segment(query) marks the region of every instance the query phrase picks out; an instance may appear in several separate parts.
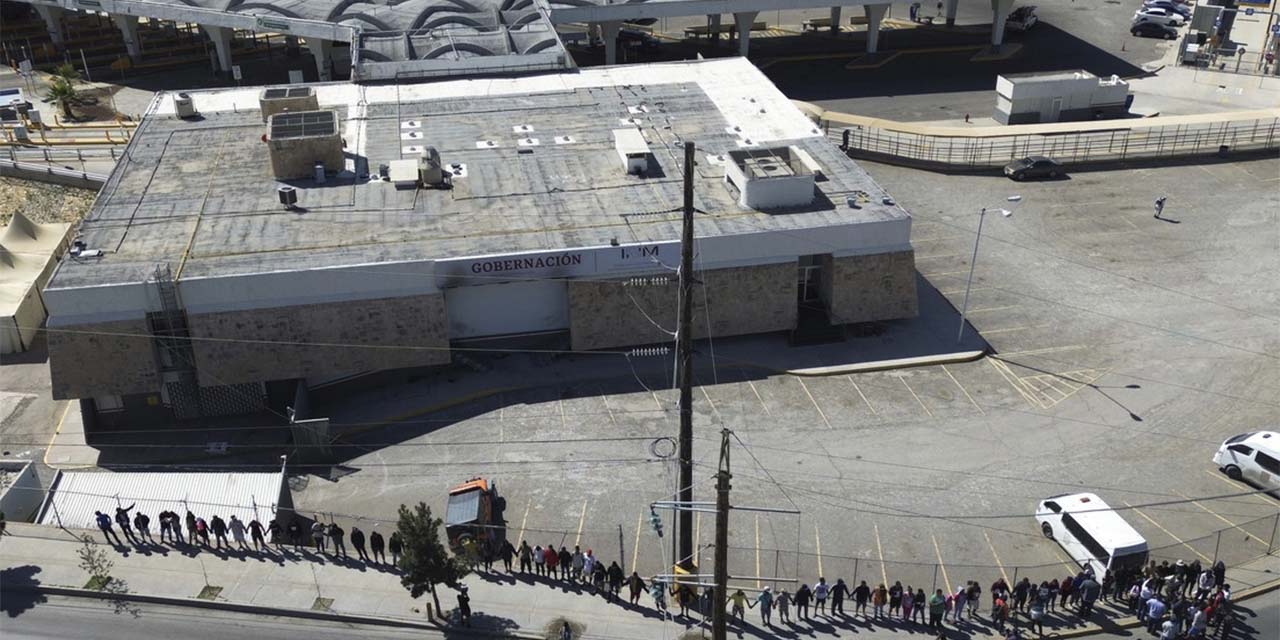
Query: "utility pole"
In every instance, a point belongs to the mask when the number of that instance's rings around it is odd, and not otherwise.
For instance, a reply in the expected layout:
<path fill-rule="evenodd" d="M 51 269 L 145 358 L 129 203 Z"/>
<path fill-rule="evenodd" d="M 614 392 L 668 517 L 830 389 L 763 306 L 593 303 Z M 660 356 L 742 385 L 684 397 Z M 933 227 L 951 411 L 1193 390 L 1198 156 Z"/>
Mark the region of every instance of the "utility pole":
<path fill-rule="evenodd" d="M 684 169 L 682 255 L 679 273 L 679 315 L 677 332 L 678 346 L 680 401 L 679 410 L 680 418 L 678 456 L 679 471 L 677 500 L 687 505 L 693 501 L 692 480 L 692 446 L 693 430 L 692 426 L 693 342 L 692 330 L 693 308 L 693 242 L 694 226 L 693 185 L 695 146 L 693 142 L 685 141 Z M 677 510 L 676 542 L 673 546 L 673 565 L 679 564 L 685 570 L 691 569 L 693 564 L 693 513 L 688 510 Z"/>
<path fill-rule="evenodd" d="M 727 553 L 729 514 L 729 494 L 731 485 L 729 436 L 731 432 L 727 428 L 722 430 L 722 438 L 719 467 L 717 475 L 717 487 L 714 568 L 714 583 L 712 640 L 726 640 L 726 611 L 728 571 L 727 562 Z"/>

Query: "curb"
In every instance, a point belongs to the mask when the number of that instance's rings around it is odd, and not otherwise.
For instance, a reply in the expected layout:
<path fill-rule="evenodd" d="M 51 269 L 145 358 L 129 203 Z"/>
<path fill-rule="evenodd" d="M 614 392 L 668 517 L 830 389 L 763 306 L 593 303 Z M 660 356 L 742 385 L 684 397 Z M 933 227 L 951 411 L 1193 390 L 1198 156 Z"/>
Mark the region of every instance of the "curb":
<path fill-rule="evenodd" d="M 819 377 L 889 370 L 967 362 L 975 361 L 985 356 L 987 352 L 982 350 L 960 352 L 907 358 L 893 359 L 843 365 L 787 370 L 780 372 L 799 377 Z"/>
<path fill-rule="evenodd" d="M 266 616 L 287 617 L 353 624 L 427 630 L 450 634 L 463 634 L 481 637 L 515 638 L 535 640 L 543 636 L 525 632 L 476 629 L 440 625 L 429 622 L 419 622 L 411 620 L 267 606 L 176 597 L 155 596 L 140 594 L 115 594 L 99 591 L 66 587 L 44 586 L 13 586 L 8 588 L 13 591 L 70 597 L 104 600 L 113 600 L 227 611 Z"/>

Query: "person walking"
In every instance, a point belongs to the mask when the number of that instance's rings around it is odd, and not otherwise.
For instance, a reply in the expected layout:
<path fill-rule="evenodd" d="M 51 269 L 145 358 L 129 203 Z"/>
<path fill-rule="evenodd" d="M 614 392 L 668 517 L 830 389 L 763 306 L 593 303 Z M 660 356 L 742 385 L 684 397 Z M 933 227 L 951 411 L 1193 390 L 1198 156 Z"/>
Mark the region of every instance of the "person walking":
<path fill-rule="evenodd" d="M 119 537 L 114 531 L 112 527 L 112 522 L 110 517 L 100 511 L 95 511 L 95 522 L 102 532 L 107 542 L 119 546 L 124 546 Z"/>
<path fill-rule="evenodd" d="M 245 537 L 246 529 L 245 524 L 236 515 L 232 514 L 230 518 L 229 528 L 233 539 L 240 550 L 248 550 Z"/>
<path fill-rule="evenodd" d="M 349 536 L 353 547 L 356 550 L 358 558 L 367 563 L 371 561 L 366 550 L 366 538 L 364 532 L 354 525 Z"/>
<path fill-rule="evenodd" d="M 134 515 L 133 523 L 138 532 L 139 541 L 145 540 L 155 545 L 155 541 L 150 532 L 149 526 L 151 521 L 149 516 L 140 511 Z"/>
<path fill-rule="evenodd" d="M 294 547 L 295 551 L 301 550 L 302 540 L 302 528 L 300 522 L 296 516 L 291 518 L 286 527 L 289 538 Z"/>
<path fill-rule="evenodd" d="M 369 543 L 372 557 L 375 562 L 382 565 L 386 565 L 385 552 L 385 540 L 380 532 L 375 529 L 369 533 Z M 510 563 L 508 558 L 508 570 Z"/>
<path fill-rule="evenodd" d="M 227 531 L 227 522 L 217 515 L 213 515 L 209 523 L 209 530 L 211 530 L 214 536 L 216 548 L 221 549 L 225 546 L 229 550 L 230 544 L 226 537 Z"/>
<path fill-rule="evenodd" d="M 1007 599 L 1007 594 L 1009 590 L 1007 582 L 1002 578 L 998 578 L 992 583 L 990 592 L 991 600 L 991 614 L 994 618 L 996 611 L 996 601 L 1002 599 Z"/>
<path fill-rule="evenodd" d="M 928 599 L 929 623 L 929 629 L 942 633 L 943 625 L 943 616 L 945 612 L 946 598 L 943 594 L 942 589 L 937 589 L 934 595 Z"/>
<path fill-rule="evenodd" d="M 625 580 L 629 589 L 629 604 L 634 605 L 638 605 L 639 600 L 646 587 L 646 584 L 637 572 L 633 571 L 631 575 Z"/>
<path fill-rule="evenodd" d="M 815 613 L 825 615 L 826 613 L 826 604 L 830 591 L 830 587 L 827 583 L 824 577 L 820 576 L 817 583 L 813 589 L 815 604 Z"/>
<path fill-rule="evenodd" d="M 593 554 L 591 549 L 587 549 L 584 555 L 583 562 L 583 574 L 582 578 L 584 582 L 589 583 L 593 580 L 594 568 L 597 561 L 596 557 Z"/>
<path fill-rule="evenodd" d="M 809 620 L 809 608 L 812 597 L 812 592 L 807 584 L 802 584 L 794 596 L 794 603 L 796 607 L 797 615 L 797 619 L 802 620 Z"/>
<path fill-rule="evenodd" d="M 344 542 L 345 532 L 335 521 L 328 526 L 327 535 L 332 541 L 334 548 L 334 556 L 336 557 L 340 554 L 344 559 L 349 557 L 346 550 Z"/>
<path fill-rule="evenodd" d="M 843 604 L 846 597 L 851 593 L 846 583 L 841 579 L 837 579 L 836 583 L 831 590 L 831 611 L 833 615 L 838 613 L 841 617 L 845 615 Z"/>
<path fill-rule="evenodd" d="M 1055 604 L 1059 595 L 1060 586 L 1056 578 L 1049 582 L 1049 586 L 1050 596 L 1047 602 L 1048 611 L 1052 613 L 1055 611 Z"/>
<path fill-rule="evenodd" d="M 262 524 L 256 519 L 252 519 L 248 526 L 250 535 L 255 551 L 260 551 L 266 546 L 264 538 L 264 530 Z"/>
<path fill-rule="evenodd" d="M 747 597 L 743 591 L 739 589 L 734 592 L 729 598 L 730 608 L 730 620 L 736 619 L 740 625 L 745 624 L 745 610 L 748 605 Z"/>
<path fill-rule="evenodd" d="M 855 615 L 861 615 L 865 620 L 866 616 L 866 606 L 871 597 L 871 592 L 865 580 L 854 589 L 853 594 L 855 602 Z"/>
<path fill-rule="evenodd" d="M 471 627 L 471 616 L 470 599 L 467 588 L 464 586 L 459 589 L 457 597 L 459 617 L 461 622 L 467 627 Z"/>
<path fill-rule="evenodd" d="M 771 612 L 773 604 L 773 597 L 770 586 L 766 585 L 763 589 L 757 596 L 754 604 L 759 605 L 762 624 L 767 628 L 771 628 Z"/>
<path fill-rule="evenodd" d="M 611 600 L 619 597 L 622 584 L 624 577 L 624 573 L 620 565 L 615 561 L 610 564 L 607 570 L 608 592 Z M 567 550 L 562 549 L 562 553 L 568 556 Z"/>
<path fill-rule="evenodd" d="M 392 563 L 398 567 L 398 563 L 403 551 L 403 540 L 399 531 L 397 531 L 392 533 L 388 543 L 388 548 L 392 555 Z"/>
<path fill-rule="evenodd" d="M 516 555 L 516 550 L 510 541 L 505 538 L 499 548 L 498 553 L 499 557 L 503 563 L 505 572 L 509 574 L 512 573 L 512 566 L 513 560 Z"/>
<path fill-rule="evenodd" d="M 873 617 L 876 619 L 882 619 L 888 599 L 888 591 L 884 584 L 880 583 L 872 593 Z"/>
<path fill-rule="evenodd" d="M 1161 219 L 1162 213 L 1164 209 L 1167 200 L 1167 196 L 1160 196 L 1155 200 L 1154 207 L 1155 211 L 1154 216 L 1155 219 Z"/>
<path fill-rule="evenodd" d="M 311 534 L 316 548 L 322 555 L 327 553 L 327 545 L 326 541 L 325 526 L 318 520 L 311 525 Z"/>
<path fill-rule="evenodd" d="M 792 601 L 791 594 L 784 588 L 779 594 L 775 600 L 778 610 L 780 623 L 787 624 L 791 624 L 790 612 L 790 608 Z"/>

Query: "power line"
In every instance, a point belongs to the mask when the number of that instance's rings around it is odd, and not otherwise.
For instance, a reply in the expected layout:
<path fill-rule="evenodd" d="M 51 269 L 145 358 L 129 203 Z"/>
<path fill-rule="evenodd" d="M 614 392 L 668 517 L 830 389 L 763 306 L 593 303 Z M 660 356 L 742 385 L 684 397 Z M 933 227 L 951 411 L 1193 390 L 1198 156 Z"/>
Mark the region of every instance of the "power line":
<path fill-rule="evenodd" d="M 271 443 L 251 444 L 230 444 L 229 449 L 271 449 L 285 447 L 298 449 L 313 448 L 337 448 L 346 447 L 369 448 L 415 447 L 483 446 L 518 444 L 560 444 L 592 442 L 649 441 L 665 436 L 635 436 L 627 437 L 543 439 L 537 440 L 504 440 L 449 442 L 408 442 L 370 443 L 292 444 Z M 88 445 L 94 448 L 195 448 L 204 449 L 208 447 L 208 443 L 195 443 L 189 444 L 150 442 L 138 443 L 107 443 Z M 6 446 L 19 446 L 42 447 L 48 443 L 13 441 L 2 441 Z"/>

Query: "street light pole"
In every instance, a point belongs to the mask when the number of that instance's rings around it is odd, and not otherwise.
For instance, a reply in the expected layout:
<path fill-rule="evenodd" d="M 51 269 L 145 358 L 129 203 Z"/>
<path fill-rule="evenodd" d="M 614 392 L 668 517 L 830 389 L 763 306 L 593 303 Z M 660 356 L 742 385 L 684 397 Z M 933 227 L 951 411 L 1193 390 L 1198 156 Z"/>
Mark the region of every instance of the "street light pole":
<path fill-rule="evenodd" d="M 980 212 L 980 216 L 975 241 L 962 307 L 957 338 L 957 343 L 961 342 L 963 337 L 972 281 L 975 269 L 985 216 L 988 208 L 984 206 Z M 1022 197 L 1018 195 L 1013 195 L 1005 199 L 1009 202 L 1021 203 Z M 1001 214 L 1005 217 L 1013 215 L 1013 210 L 1000 209 Z"/>

